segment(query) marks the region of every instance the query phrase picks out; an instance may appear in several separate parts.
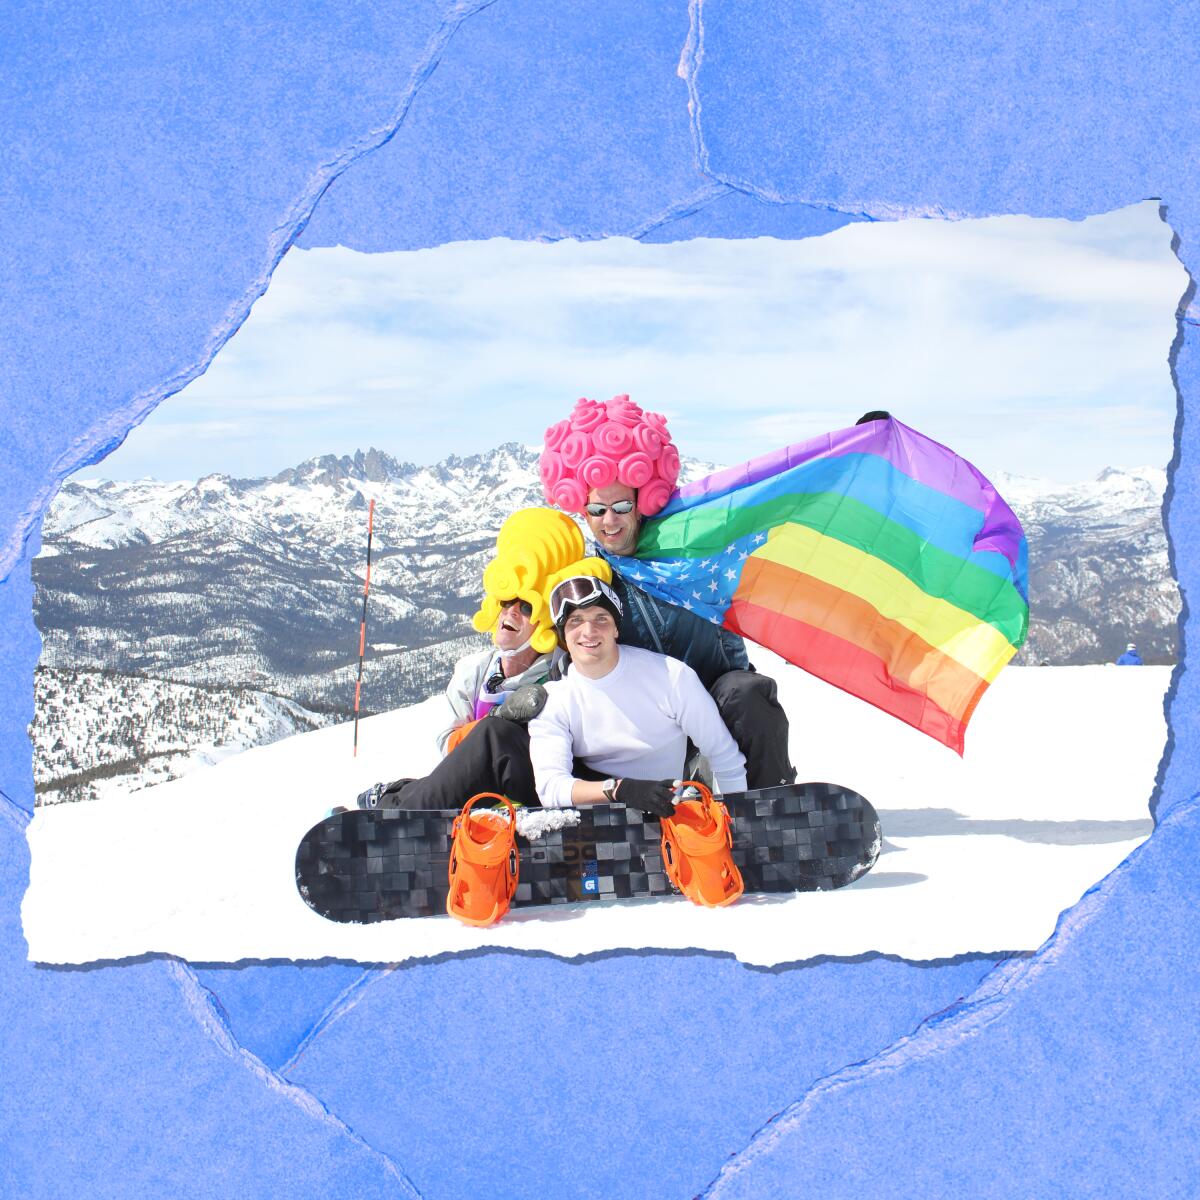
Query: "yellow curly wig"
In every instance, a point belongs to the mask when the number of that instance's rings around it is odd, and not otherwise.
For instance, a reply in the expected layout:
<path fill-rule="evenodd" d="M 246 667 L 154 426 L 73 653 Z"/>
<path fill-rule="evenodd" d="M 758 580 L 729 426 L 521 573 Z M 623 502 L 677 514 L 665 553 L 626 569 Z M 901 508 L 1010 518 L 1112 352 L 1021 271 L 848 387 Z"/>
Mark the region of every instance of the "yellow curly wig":
<path fill-rule="evenodd" d="M 472 619 L 473 628 L 482 633 L 494 632 L 501 609 L 501 602 L 517 598 L 530 604 L 535 628 L 530 645 L 540 653 L 546 653 L 557 644 L 557 636 L 549 617 L 549 594 L 557 583 L 574 575 L 592 575 L 611 583 L 612 571 L 608 564 L 598 557 L 583 558 L 584 539 L 576 523 L 566 513 L 546 508 L 533 508 L 516 511 L 504 523 L 497 538 L 495 556 L 483 572 L 484 599 Z"/>

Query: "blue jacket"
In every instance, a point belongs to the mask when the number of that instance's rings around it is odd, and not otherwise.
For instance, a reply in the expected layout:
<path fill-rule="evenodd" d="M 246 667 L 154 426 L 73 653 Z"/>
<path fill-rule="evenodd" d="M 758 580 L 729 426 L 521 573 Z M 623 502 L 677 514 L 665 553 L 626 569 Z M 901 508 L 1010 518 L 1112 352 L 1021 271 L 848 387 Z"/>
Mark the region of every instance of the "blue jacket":
<path fill-rule="evenodd" d="M 1143 661 L 1139 655 L 1134 651 L 1125 651 L 1116 661 L 1116 665 L 1143 665 Z"/>
<path fill-rule="evenodd" d="M 623 578 L 614 569 L 613 586 L 622 603 L 623 610 L 619 638 L 621 643 L 663 653 L 682 660 L 696 672 L 707 689 L 711 689 L 718 677 L 732 670 L 748 670 L 750 666 L 744 642 L 740 637 L 678 606 L 665 603 Z"/>

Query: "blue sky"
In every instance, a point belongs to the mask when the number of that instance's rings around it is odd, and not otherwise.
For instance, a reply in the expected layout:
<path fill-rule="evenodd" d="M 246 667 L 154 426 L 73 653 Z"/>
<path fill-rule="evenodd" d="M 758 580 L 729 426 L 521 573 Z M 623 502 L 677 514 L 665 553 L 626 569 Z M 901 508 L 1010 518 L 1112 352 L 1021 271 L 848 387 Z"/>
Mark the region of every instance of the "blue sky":
<path fill-rule="evenodd" d="M 1171 455 L 1176 400 L 1168 365 L 1176 308 L 1188 282 L 1155 204 L 1150 202 L 1078 222 L 1009 217 L 967 222 L 913 221 L 853 225 L 821 238 L 795 242 L 764 239 L 644 245 L 623 238 L 587 243 L 464 242 L 419 252 L 365 255 L 342 249 L 289 252 L 248 319 L 201 377 L 164 404 L 89 476 L 182 479 L 219 471 L 243 477 L 271 474 L 313 456 L 373 446 L 420 463 L 484 450 L 506 440 L 533 443 L 583 395 L 602 400 L 624 391 L 646 408 L 665 413 L 682 452 L 728 465 L 852 422 L 866 409 L 883 408 L 973 460 L 986 473 L 1005 471 L 1067 482 L 1092 477 L 1105 467 L 1165 466 Z"/>

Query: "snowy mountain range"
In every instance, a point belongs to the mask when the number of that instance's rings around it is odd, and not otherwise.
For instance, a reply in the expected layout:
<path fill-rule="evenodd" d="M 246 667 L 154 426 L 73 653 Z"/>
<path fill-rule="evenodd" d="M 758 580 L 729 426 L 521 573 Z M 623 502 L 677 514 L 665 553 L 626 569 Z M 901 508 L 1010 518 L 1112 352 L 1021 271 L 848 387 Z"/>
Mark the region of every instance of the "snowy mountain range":
<path fill-rule="evenodd" d="M 502 521 L 517 508 L 543 503 L 537 472 L 538 449 L 510 443 L 482 455 L 424 466 L 402 463 L 378 451 L 317 458 L 269 479 L 239 480 L 217 474 L 192 483 L 84 481 L 65 484 L 43 524 L 43 549 L 35 563 L 35 616 L 44 639 L 43 666 L 94 668 L 184 682 L 261 688 L 287 697 L 316 711 L 350 712 L 353 698 L 366 552 L 368 501 L 375 500 L 364 710 L 380 711 L 422 698 L 441 685 L 448 664 L 480 640 L 468 623 L 479 599 L 479 581 Z M 713 464 L 687 463 L 686 479 L 708 474 Z"/>
<path fill-rule="evenodd" d="M 481 577 L 501 522 L 516 508 L 543 503 L 537 471 L 538 448 L 509 443 L 483 454 L 418 467 L 374 449 L 349 456 L 321 456 L 267 479 L 239 479 L 214 474 L 194 482 L 78 480 L 65 483 L 44 520 L 42 551 L 34 563 L 35 619 L 45 641 L 40 669 L 87 671 L 258 694 L 262 728 L 280 729 L 265 716 L 277 698 L 300 707 L 288 719 L 314 725 L 352 713 L 366 551 L 368 502 L 376 500 L 362 711 L 379 712 L 422 699 L 443 687 L 452 661 L 483 640 L 469 628 Z M 1149 663 L 1174 661 L 1179 597 L 1170 573 L 1161 512 L 1164 470 L 1106 471 L 1092 482 L 1068 486 L 1009 476 L 993 480 L 1025 525 L 1030 544 L 1031 636 L 1016 662 L 1075 664 L 1111 661 L 1131 639 Z M 41 687 L 34 731 L 40 757 L 80 719 L 66 688 Z M 714 465 L 691 460 L 684 464 L 684 481 L 708 475 Z M 76 754 L 73 773 L 103 765 Z M 130 758 L 129 744 L 107 753 Z"/>
<path fill-rule="evenodd" d="M 1132 470 L 1104 469 L 1094 481 L 1065 485 L 999 473 L 992 481 L 1021 520 L 1029 545 L 1030 630 L 1028 640 L 1014 662 L 1077 665 L 1114 661 L 1128 642 L 1135 642 L 1146 663 L 1171 664 L 1177 657 L 1180 596 L 1171 574 L 1162 510 L 1167 481 L 1165 469 L 1145 467 Z"/>
<path fill-rule="evenodd" d="M 67 483 L 49 512 L 35 574 L 38 590 L 36 609 L 47 665 L 89 666 L 180 681 L 265 688 L 317 709 L 348 710 L 352 702 L 366 553 L 368 500 L 376 499 L 365 704 L 375 711 L 427 695 L 448 657 L 462 652 L 482 568 L 503 518 L 534 496 L 534 454 L 512 444 L 476 458 L 417 468 L 375 451 L 343 458 L 321 457 L 269 479 L 239 480 L 218 474 L 193 483 L 107 482 Z"/>

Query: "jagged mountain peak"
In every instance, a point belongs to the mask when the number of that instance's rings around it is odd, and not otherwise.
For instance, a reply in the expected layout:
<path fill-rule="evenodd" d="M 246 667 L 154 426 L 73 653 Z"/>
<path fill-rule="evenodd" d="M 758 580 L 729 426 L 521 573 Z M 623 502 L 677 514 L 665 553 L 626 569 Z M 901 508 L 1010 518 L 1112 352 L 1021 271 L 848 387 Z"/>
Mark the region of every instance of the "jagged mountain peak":
<path fill-rule="evenodd" d="M 1106 467 L 1093 480 L 1073 483 L 1051 482 L 1043 479 L 1000 472 L 992 476 L 992 481 L 1005 500 L 1016 509 L 1027 509 L 1031 515 L 1048 507 L 1058 509 L 1111 508 L 1116 516 L 1127 509 L 1158 505 L 1162 502 L 1166 487 L 1166 469 L 1151 467 L 1123 468 Z"/>
<path fill-rule="evenodd" d="M 516 442 L 507 442 L 487 450 L 468 455 L 451 454 L 435 466 L 447 472 L 458 471 L 476 471 L 514 465 L 527 469 L 535 466 L 540 447 L 532 449 Z"/>
<path fill-rule="evenodd" d="M 450 454 L 443 462 L 464 465 L 476 465 L 503 459 L 516 458 L 520 460 L 538 456 L 542 447 L 531 447 L 515 441 L 508 441 L 482 451 L 467 455 Z"/>
<path fill-rule="evenodd" d="M 415 464 L 400 461 L 383 451 L 371 446 L 366 452 L 358 448 L 352 455 L 325 454 L 307 460 L 272 477 L 271 482 L 293 486 L 301 484 L 335 486 L 345 483 L 384 483 L 404 479 L 420 469 Z"/>
<path fill-rule="evenodd" d="M 399 483 L 424 474 L 444 482 L 464 475 L 491 474 L 515 467 L 522 470 L 534 469 L 540 447 L 528 447 L 516 442 L 508 442 L 487 450 L 467 455 L 451 454 L 436 463 L 420 464 L 404 461 L 374 447 L 343 455 L 326 454 L 314 457 L 276 474 L 269 482 L 289 486 L 331 486 Z M 262 484 L 263 480 L 245 480 L 246 484 Z"/>

